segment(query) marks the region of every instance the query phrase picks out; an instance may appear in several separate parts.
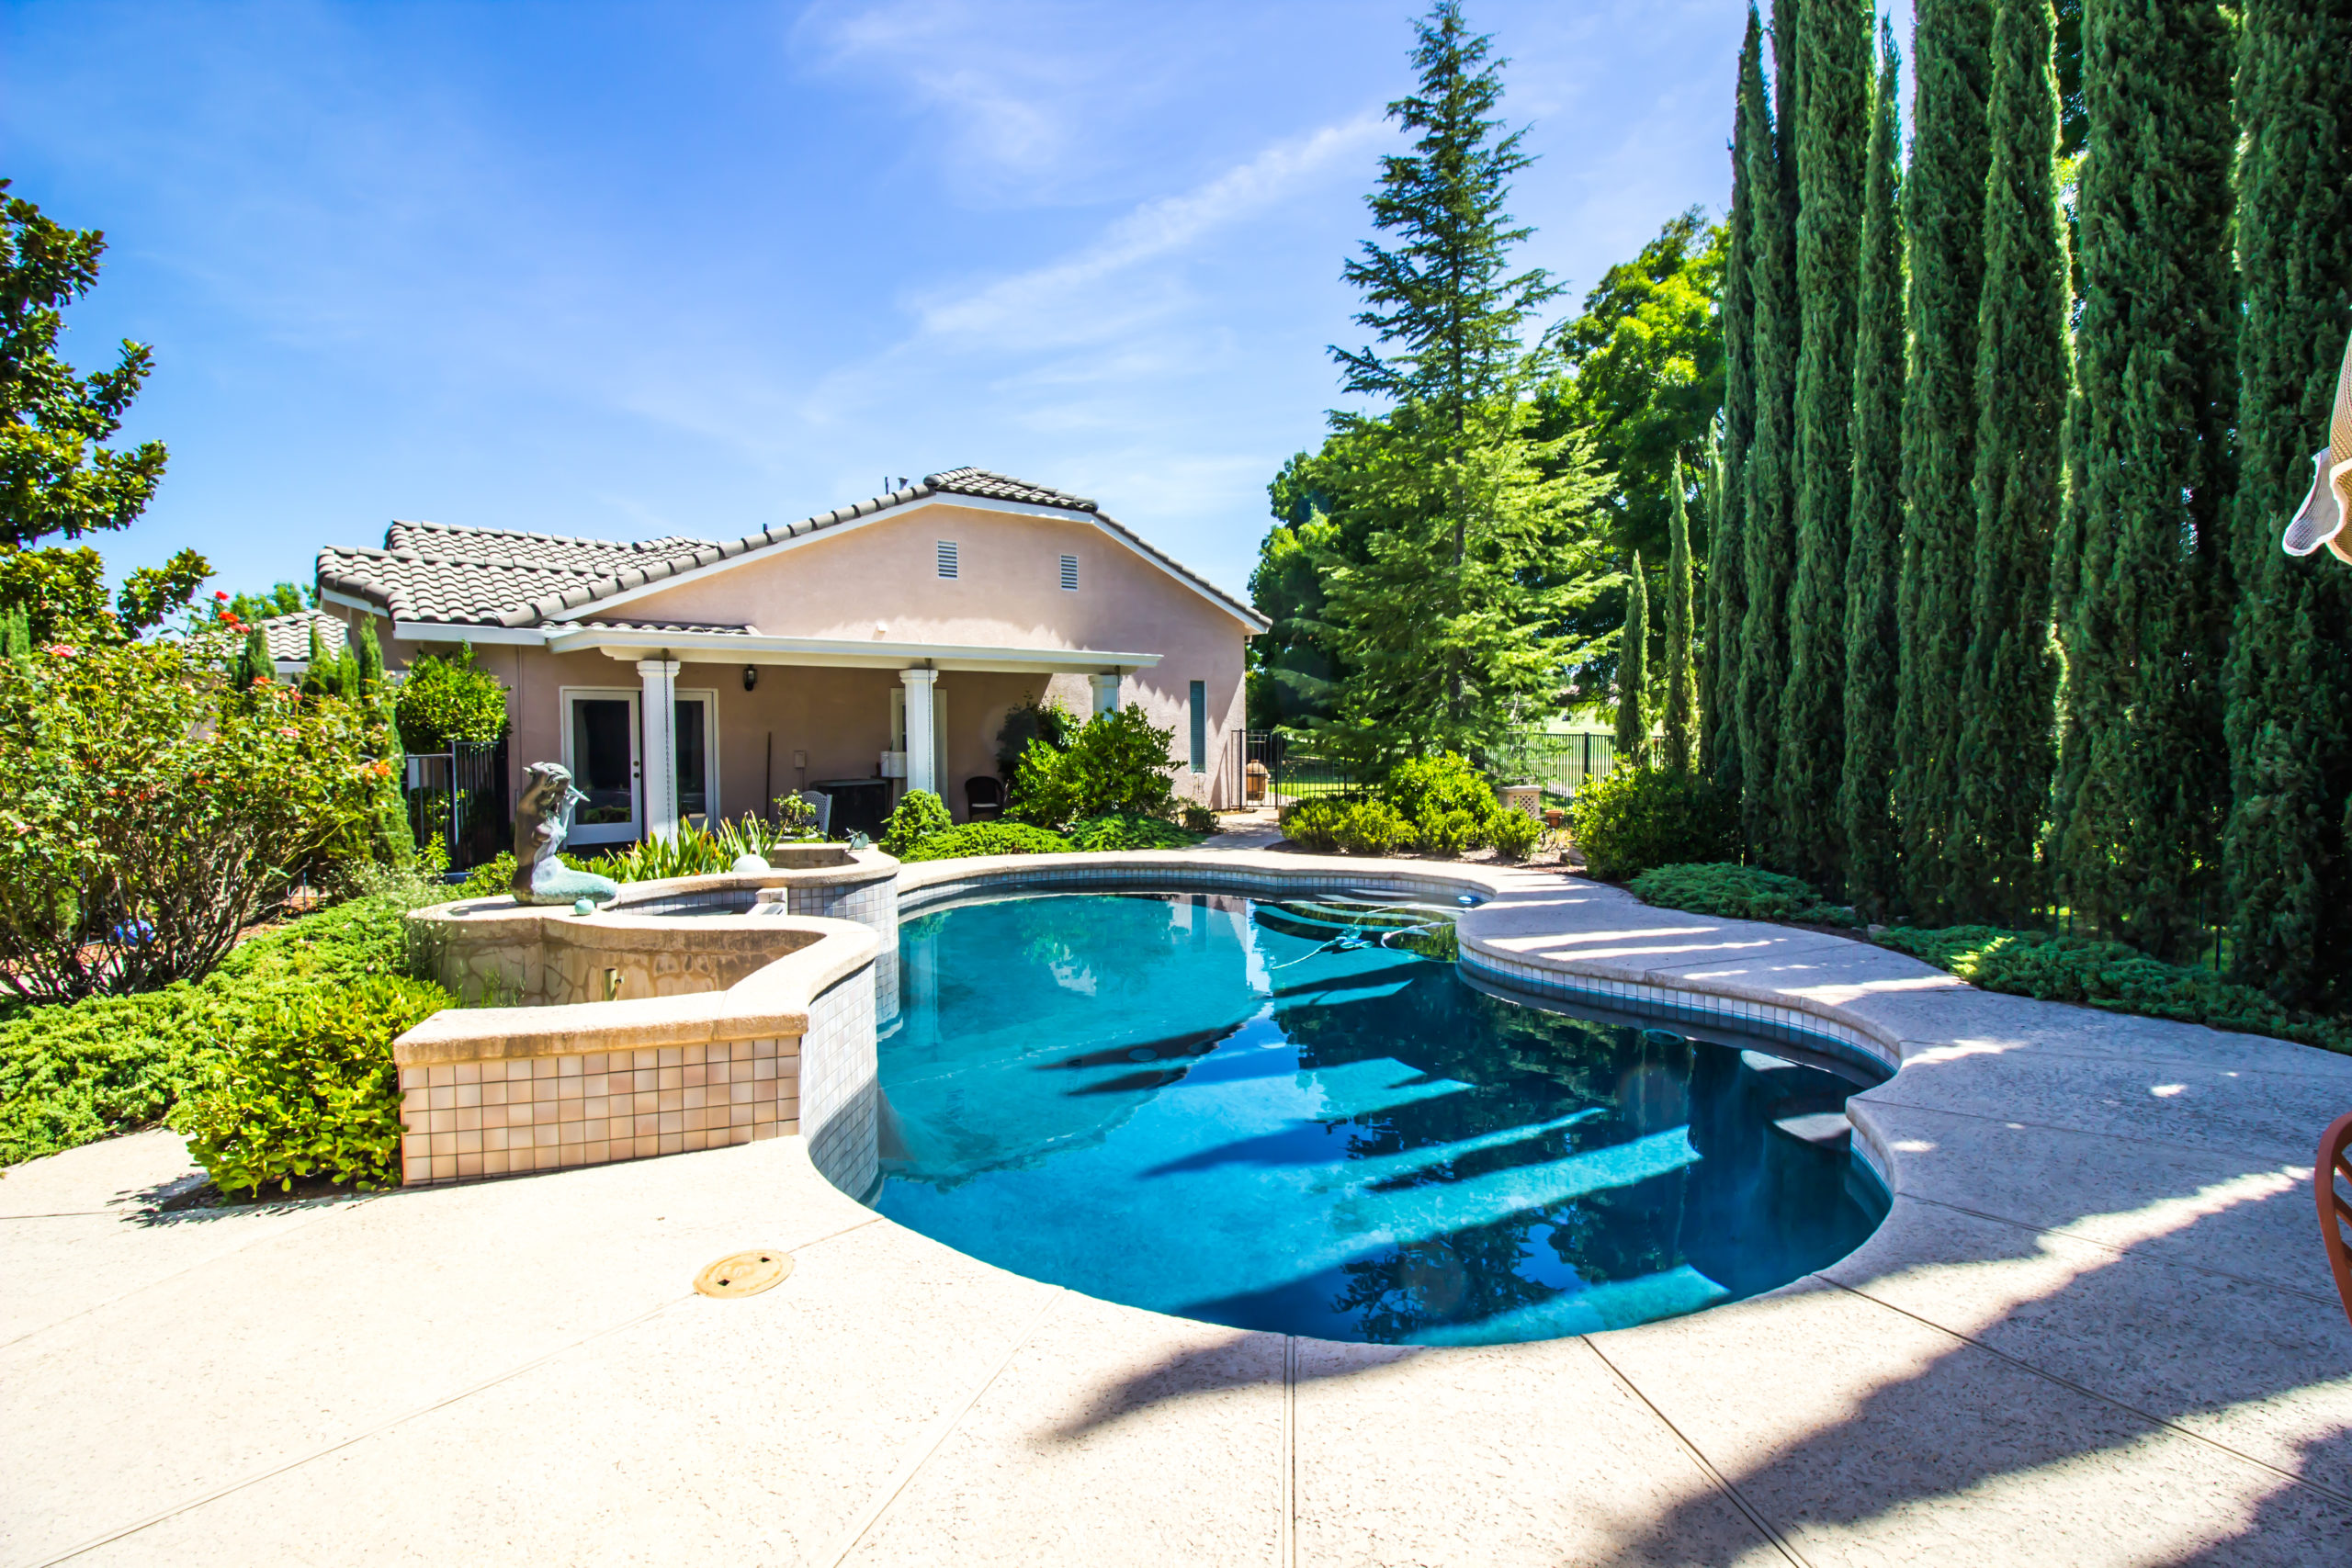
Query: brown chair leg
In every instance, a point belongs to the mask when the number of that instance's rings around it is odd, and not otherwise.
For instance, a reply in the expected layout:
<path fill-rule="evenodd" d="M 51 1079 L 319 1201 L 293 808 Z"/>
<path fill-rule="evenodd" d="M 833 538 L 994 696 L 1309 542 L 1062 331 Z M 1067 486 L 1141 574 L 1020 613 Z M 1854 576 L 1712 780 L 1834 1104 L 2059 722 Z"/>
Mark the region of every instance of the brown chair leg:
<path fill-rule="evenodd" d="M 2347 1241 L 2346 1225 L 2352 1225 L 2352 1204 L 2335 1190 L 2338 1174 L 2352 1182 L 2352 1111 L 2333 1122 L 2322 1135 L 2315 1162 L 2314 1189 L 2323 1244 L 2347 1318 L 2352 1320 L 2352 1241 Z"/>

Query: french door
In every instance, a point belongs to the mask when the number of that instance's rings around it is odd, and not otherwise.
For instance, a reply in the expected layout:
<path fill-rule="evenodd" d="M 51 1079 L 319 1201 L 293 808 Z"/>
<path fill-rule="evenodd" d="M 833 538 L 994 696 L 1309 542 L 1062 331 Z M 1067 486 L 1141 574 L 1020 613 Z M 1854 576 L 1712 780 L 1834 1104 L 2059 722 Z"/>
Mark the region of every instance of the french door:
<path fill-rule="evenodd" d="M 567 843 L 579 846 L 633 842 L 641 836 L 641 752 L 638 692 L 623 689 L 599 690 L 567 689 L 563 694 L 564 713 L 563 734 L 564 763 L 572 774 L 574 787 L 586 797 L 577 806 Z"/>

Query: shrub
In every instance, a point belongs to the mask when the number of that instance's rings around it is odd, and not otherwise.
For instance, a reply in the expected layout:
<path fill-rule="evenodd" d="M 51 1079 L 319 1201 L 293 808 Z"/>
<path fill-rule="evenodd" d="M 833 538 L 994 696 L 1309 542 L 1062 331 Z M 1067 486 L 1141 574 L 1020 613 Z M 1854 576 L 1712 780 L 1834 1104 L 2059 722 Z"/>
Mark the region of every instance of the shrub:
<path fill-rule="evenodd" d="M 1374 856 L 1389 854 L 1411 841 L 1415 832 L 1403 815 L 1381 800 L 1362 800 L 1350 803 L 1339 813 L 1331 832 L 1338 848 L 1346 854 Z"/>
<path fill-rule="evenodd" d="M 1650 869 L 1631 880 L 1630 890 L 1643 901 L 1656 906 L 1728 918 L 1838 925 L 1856 924 L 1852 910 L 1824 903 L 1810 886 L 1798 879 L 1732 863 L 1668 864 Z"/>
<path fill-rule="evenodd" d="M 929 835 L 955 827 L 950 814 L 938 795 L 927 790 L 910 790 L 902 799 L 885 826 L 878 843 L 886 852 L 903 857 Z"/>
<path fill-rule="evenodd" d="M 394 717 L 407 750 L 424 752 L 445 750 L 456 740 L 484 744 L 495 741 L 504 733 L 507 718 L 505 690 L 491 674 L 476 668 L 469 643 L 453 656 L 423 655 L 413 660 L 397 690 Z"/>
<path fill-rule="evenodd" d="M 2258 988 L 2227 982 L 2205 968 L 2166 964 L 2120 943 L 1976 926 L 1928 929 L 1891 928 L 1875 934 L 1880 944 L 1917 956 L 1983 988 L 2289 1039 L 2352 1054 L 2352 1021 L 2286 1009 Z"/>
<path fill-rule="evenodd" d="M 1432 821 L 1448 813 L 1463 812 L 1481 826 L 1498 808 L 1491 784 L 1468 760 L 1450 751 L 1432 756 L 1410 759 L 1395 765 L 1382 787 L 1381 797 L 1417 825 Z"/>
<path fill-rule="evenodd" d="M 410 898 L 382 893 L 338 905 L 241 942 L 207 977 L 134 996 L 89 998 L 76 1003 L 25 1008 L 0 1022 L 0 1165 L 32 1158 L 165 1120 L 205 1077 L 239 1021 L 289 998 L 342 991 L 375 978 L 413 972 L 405 917 Z"/>
<path fill-rule="evenodd" d="M 1162 819 L 1125 814 L 1109 814 L 1082 819 L 1071 825 L 1068 836 L 1076 850 L 1091 852 L 1134 850 L 1189 848 L 1199 840 L 1199 834 Z"/>
<path fill-rule="evenodd" d="M 437 984 L 379 976 L 347 988 L 317 989 L 274 1000 L 242 1023 L 180 1119 L 189 1134 L 189 1152 L 224 1191 L 252 1191 L 273 1180 L 285 1191 L 299 1178 L 321 1176 L 366 1188 L 399 1183 L 401 1099 L 390 1046 L 395 1037 L 453 1000 Z"/>
<path fill-rule="evenodd" d="M 1344 803 L 1324 798 L 1286 802 L 1279 811 L 1279 824 L 1290 841 L 1306 850 L 1327 852 L 1336 849 L 1336 829 Z"/>
<path fill-rule="evenodd" d="M 1511 861 L 1523 860 L 1534 852 L 1541 839 L 1542 827 L 1534 818 L 1518 811 L 1498 810 L 1489 825 L 1488 839 L 1501 858 Z"/>
<path fill-rule="evenodd" d="M 1173 730 L 1155 728 L 1140 708 L 1132 705 L 1097 716 L 1078 730 L 1067 750 L 1057 751 L 1043 739 L 1033 740 L 1020 755 L 1006 815 L 1014 820 L 1057 830 L 1078 818 L 1114 814 L 1169 818 L 1173 809 L 1170 755 Z"/>
<path fill-rule="evenodd" d="M 997 739 L 998 772 L 1009 784 L 1016 774 L 1020 761 L 1033 741 L 1040 741 L 1055 751 L 1066 750 L 1080 728 L 1077 717 L 1057 699 L 1043 699 L 1031 695 L 1009 710 Z"/>
<path fill-rule="evenodd" d="M 1187 802 L 1182 806 L 1181 814 L 1183 826 L 1187 830 L 1197 835 L 1207 836 L 1217 832 L 1217 820 L 1215 811 L 1207 806 L 1195 802 Z"/>
<path fill-rule="evenodd" d="M 1431 812 L 1419 819 L 1410 819 L 1414 840 L 1424 852 L 1448 857 L 1458 856 L 1490 840 L 1492 829 L 1467 810 L 1456 808 Z"/>
<path fill-rule="evenodd" d="M 977 856 L 1067 852 L 1074 848 L 1069 840 L 1057 833 L 1020 823 L 995 821 L 960 825 L 925 838 L 901 859 L 912 863 Z"/>
<path fill-rule="evenodd" d="M 140 992 L 202 976 L 299 875 L 366 858 L 379 785 L 392 765 L 368 753 L 381 734 L 360 707 L 268 682 L 239 692 L 220 667 L 230 642 L 210 633 L 195 638 L 42 645 L 22 660 L 0 660 L 0 983 L 27 1003 L 62 1003 L 95 994 Z"/>
<path fill-rule="evenodd" d="M 1600 879 L 1622 879 L 1667 863 L 1729 861 L 1737 853 L 1736 807 L 1727 795 L 1710 782 L 1676 770 L 1622 765 L 1604 777 L 1583 785 L 1570 806 L 1574 841 L 1582 851 L 1589 874 Z"/>

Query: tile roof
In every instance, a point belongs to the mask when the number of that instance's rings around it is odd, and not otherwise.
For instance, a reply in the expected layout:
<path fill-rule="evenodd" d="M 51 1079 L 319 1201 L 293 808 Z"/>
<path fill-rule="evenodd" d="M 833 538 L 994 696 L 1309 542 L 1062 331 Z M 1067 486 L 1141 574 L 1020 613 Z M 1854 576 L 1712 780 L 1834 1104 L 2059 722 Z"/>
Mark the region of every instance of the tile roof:
<path fill-rule="evenodd" d="M 305 610 L 261 619 L 256 625 L 262 629 L 271 660 L 307 663 L 310 654 L 310 629 L 316 624 L 328 653 L 337 653 L 346 641 L 347 628 L 343 619 L 323 611 Z"/>
<path fill-rule="evenodd" d="M 727 559 L 933 496 L 967 496 L 1088 513 L 1204 594 L 1258 623 L 1256 613 L 1099 511 L 1095 501 L 968 466 L 929 475 L 920 482 L 801 521 L 774 525 L 729 543 L 676 536 L 640 542 L 618 542 L 515 531 L 410 522 L 393 523 L 381 550 L 328 546 L 318 554 L 318 586 L 381 607 L 399 621 L 512 627 L 576 623 L 582 611 L 614 596 Z M 746 632 L 747 627 L 677 627 Z"/>

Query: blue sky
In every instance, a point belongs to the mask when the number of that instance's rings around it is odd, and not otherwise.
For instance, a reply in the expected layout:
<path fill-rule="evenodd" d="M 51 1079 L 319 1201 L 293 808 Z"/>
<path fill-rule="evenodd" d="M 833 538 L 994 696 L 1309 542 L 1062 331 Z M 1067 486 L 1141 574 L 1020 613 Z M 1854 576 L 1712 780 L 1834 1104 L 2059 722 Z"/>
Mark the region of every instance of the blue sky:
<path fill-rule="evenodd" d="M 158 367 L 126 434 L 166 441 L 172 467 L 145 520 L 100 544 L 117 572 L 193 543 L 233 590 L 309 576 L 319 544 L 377 544 L 393 516 L 612 537 L 730 536 L 874 493 L 882 479 L 972 463 L 1086 493 L 1219 581 L 1242 589 L 1266 525 L 1264 485 L 1286 455 L 1318 441 L 1337 386 L 1325 344 L 1357 341 L 1340 260 L 1368 231 L 1362 198 L 1395 137 L 1380 111 L 1408 86 L 1409 5 L 1320 3 L 645 5 L 136 5 L 15 0 L 0 11 L 0 172 L 60 221 L 106 229 L 112 247 L 99 290 L 68 316 L 67 353 L 86 369 L 126 335 L 154 345 Z M 1507 109 L 1543 160 L 1520 181 L 1513 209 L 1539 231 L 1527 254 L 1581 291 L 1685 206 L 1722 209 L 1740 0 L 1472 0 L 1468 14 L 1512 60 Z"/>

